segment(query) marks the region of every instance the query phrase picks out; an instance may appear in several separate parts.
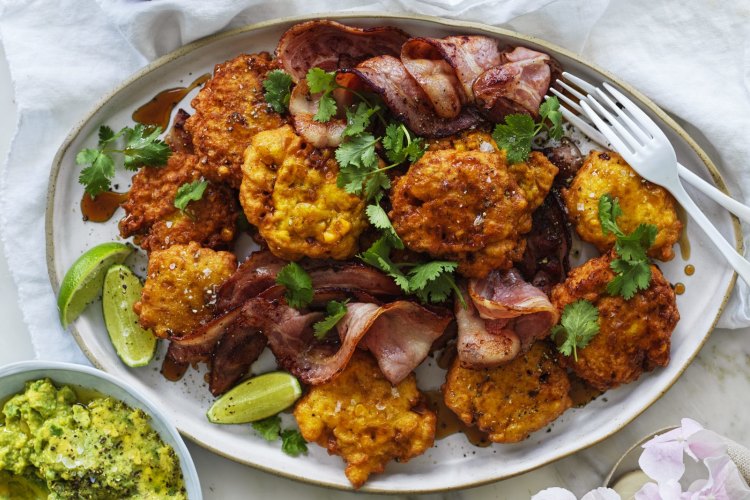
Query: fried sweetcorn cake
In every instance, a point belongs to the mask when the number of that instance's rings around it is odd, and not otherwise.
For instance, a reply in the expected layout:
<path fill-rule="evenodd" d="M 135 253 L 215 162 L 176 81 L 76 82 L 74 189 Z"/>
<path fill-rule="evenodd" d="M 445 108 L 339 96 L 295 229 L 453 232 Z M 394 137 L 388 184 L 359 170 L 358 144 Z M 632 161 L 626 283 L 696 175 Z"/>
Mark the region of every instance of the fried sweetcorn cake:
<path fill-rule="evenodd" d="M 651 266 L 652 280 L 648 289 L 639 292 L 629 300 L 608 294 L 606 286 L 615 276 L 610 264 L 615 255 L 611 252 L 587 262 L 571 271 L 566 281 L 554 287 L 550 298 L 561 313 L 565 306 L 578 300 L 585 299 L 598 308 L 600 330 L 586 347 L 577 349 L 577 361 L 571 357 L 563 357 L 565 364 L 590 385 L 602 391 L 635 381 L 644 371 L 650 371 L 659 366 L 666 366 L 670 359 L 671 335 L 679 319 L 674 291 L 657 266 Z"/>
<path fill-rule="evenodd" d="M 289 125 L 280 128 L 259 133 L 253 139 L 246 152 L 240 196 L 240 201 L 249 222 L 256 226 L 273 254 L 286 260 L 297 260 L 303 257 L 345 259 L 353 256 L 358 249 L 357 240 L 367 224 L 364 201 L 338 187 L 336 181 L 339 169 L 331 149 L 318 150 L 303 142 Z"/>
<path fill-rule="evenodd" d="M 423 157 L 413 164 L 406 174 L 396 179 L 391 190 L 392 209 L 389 215 L 396 231 L 410 250 L 458 261 L 460 273 L 467 277 L 482 278 L 494 269 L 506 269 L 522 257 L 525 247 L 523 235 L 531 230 L 531 213 L 542 203 L 550 188 L 558 169 L 540 153 L 532 152 L 527 162 L 508 165 L 504 151 L 498 150 L 489 134 L 478 129 L 455 137 L 432 142 Z"/>
<path fill-rule="evenodd" d="M 227 249 L 232 246 L 237 232 L 236 226 L 240 208 L 234 191 L 226 186 L 209 183 L 200 200 L 190 202 L 184 211 L 177 209 L 174 204 L 176 194 L 181 185 L 202 179 L 196 156 L 174 151 L 164 168 L 143 167 L 134 175 L 127 199 L 123 206 L 126 214 L 119 223 L 120 234 L 124 238 L 134 236 L 134 242 L 147 251 L 164 249 L 175 244 L 186 244 L 193 241 L 205 247 L 216 249 Z"/>
<path fill-rule="evenodd" d="M 655 241 L 648 253 L 651 257 L 664 261 L 670 261 L 674 256 L 673 246 L 679 239 L 683 227 L 677 215 L 675 200 L 664 188 L 642 179 L 618 153 L 591 151 L 569 188 L 562 191 L 569 217 L 580 237 L 585 241 L 592 243 L 602 252 L 609 250 L 616 243 L 614 234 L 604 235 L 599 220 L 598 202 L 601 196 L 608 193 L 619 201 L 623 214 L 616 220 L 619 226 L 627 235 L 642 223 L 654 224 L 658 230 Z"/>
<path fill-rule="evenodd" d="M 158 338 L 168 338 L 188 334 L 213 316 L 218 287 L 237 269 L 237 260 L 233 253 L 202 248 L 195 241 L 185 245 L 174 245 L 164 250 L 157 250 L 151 253 L 148 264 L 148 274 L 142 292 L 141 298 L 134 306 L 134 310 L 139 316 L 139 322 L 144 328 L 151 329 Z"/>
<path fill-rule="evenodd" d="M 555 353 L 547 342 L 541 341 L 535 343 L 530 350 L 504 365 L 494 368 L 476 370 L 462 367 L 457 357 L 448 373 L 442 389 L 445 403 L 466 425 L 474 425 L 487 434 L 490 441 L 500 443 L 512 443 L 524 440 L 533 432 L 543 428 L 573 405 L 569 396 L 570 384 L 566 371 L 555 362 Z"/>
<path fill-rule="evenodd" d="M 436 414 L 424 406 L 423 397 L 417 388 L 414 373 L 395 386 L 386 380 L 373 357 L 369 354 L 358 350 L 353 356 L 345 370 L 331 381 L 311 387 L 307 393 L 297 404 L 294 411 L 302 436 L 309 442 L 314 442 L 327 449 L 329 453 L 341 456 L 347 463 L 345 474 L 355 488 L 361 487 L 371 474 L 383 472 L 387 463 L 392 460 L 404 462 L 423 453 L 433 445 L 436 428 Z"/>
<path fill-rule="evenodd" d="M 195 152 L 199 157 L 202 171 L 207 178 L 215 182 L 224 182 L 235 188 L 239 188 L 242 178 L 241 170 L 244 151 L 254 135 L 261 131 L 276 128 L 286 123 L 287 119 L 271 109 L 264 97 L 263 83 L 268 72 L 279 67 L 267 52 L 256 54 L 244 54 L 216 66 L 212 77 L 191 102 L 196 113 L 186 121 L 185 127 L 188 133 L 192 135 Z"/>

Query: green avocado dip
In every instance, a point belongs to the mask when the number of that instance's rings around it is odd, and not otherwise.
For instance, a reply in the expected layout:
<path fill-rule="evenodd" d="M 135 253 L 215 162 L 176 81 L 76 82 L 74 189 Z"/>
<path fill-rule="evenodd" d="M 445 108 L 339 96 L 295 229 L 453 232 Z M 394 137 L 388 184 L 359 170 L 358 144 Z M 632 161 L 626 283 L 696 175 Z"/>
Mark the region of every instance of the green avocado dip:
<path fill-rule="evenodd" d="M 63 386 L 58 389 L 48 378 L 27 382 L 25 391 L 12 397 L 4 404 L 0 418 L 0 470 L 7 471 L 0 473 L 0 498 L 87 499 L 186 499 L 186 494 L 178 457 L 170 446 L 164 443 L 150 425 L 149 416 L 139 409 L 134 409 L 111 397 L 94 397 L 83 405 L 72 387 Z"/>

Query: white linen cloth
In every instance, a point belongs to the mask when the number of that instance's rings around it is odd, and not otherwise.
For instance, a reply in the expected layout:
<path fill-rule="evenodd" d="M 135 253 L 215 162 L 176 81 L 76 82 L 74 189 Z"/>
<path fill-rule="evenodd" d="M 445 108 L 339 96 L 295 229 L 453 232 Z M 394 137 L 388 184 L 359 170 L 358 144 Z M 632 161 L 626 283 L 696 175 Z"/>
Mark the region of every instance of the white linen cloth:
<path fill-rule="evenodd" d="M 44 217 L 48 174 L 55 152 L 75 122 L 107 92 L 146 63 L 186 43 L 224 29 L 283 16 L 330 11 L 375 11 L 416 13 L 489 23 L 534 35 L 575 51 L 633 84 L 675 116 L 699 130 L 716 152 L 713 156 L 737 199 L 750 200 L 750 148 L 746 125 L 750 110 L 750 4 L 743 2 L 652 0 L 387 0 L 383 1 L 259 0 L 156 0 L 149 2 L 118 0 L 0 0 L 0 35 L 9 64 L 18 110 L 18 128 L 0 182 L 0 230 L 12 275 L 18 287 L 20 303 L 38 358 L 86 362 L 70 336 L 58 323 L 55 297 L 46 271 Z M 732 329 L 750 325 L 750 288 L 740 282 L 719 324 Z"/>

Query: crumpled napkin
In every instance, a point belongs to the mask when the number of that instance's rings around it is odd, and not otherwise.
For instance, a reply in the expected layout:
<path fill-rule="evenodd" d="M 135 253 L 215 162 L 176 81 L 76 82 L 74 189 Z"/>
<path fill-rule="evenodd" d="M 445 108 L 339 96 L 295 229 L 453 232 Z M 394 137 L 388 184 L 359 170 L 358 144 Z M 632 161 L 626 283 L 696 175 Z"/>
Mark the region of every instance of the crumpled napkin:
<path fill-rule="evenodd" d="M 500 25 L 543 38 L 572 50 L 623 77 L 669 111 L 698 128 L 717 151 L 713 157 L 734 189 L 733 196 L 747 200 L 750 196 L 750 166 L 742 161 L 750 156 L 750 146 L 744 138 L 743 120 L 750 115 L 748 92 L 748 17 L 748 6 L 669 0 L 655 4 L 649 0 L 622 1 L 610 0 L 400 0 L 335 2 L 315 0 L 236 1 L 158 0 L 147 2 L 128 0 L 6 0 L 0 6 L 0 34 L 9 63 L 18 109 L 18 128 L 0 183 L 0 225 L 5 250 L 38 358 L 86 362 L 77 346 L 58 323 L 55 299 L 46 271 L 44 219 L 47 181 L 52 158 L 69 130 L 105 93 L 146 63 L 184 44 L 225 29 L 279 17 L 329 11 L 376 11 L 417 13 Z M 719 324 L 730 329 L 750 325 L 750 293 L 746 284 L 740 282 Z"/>

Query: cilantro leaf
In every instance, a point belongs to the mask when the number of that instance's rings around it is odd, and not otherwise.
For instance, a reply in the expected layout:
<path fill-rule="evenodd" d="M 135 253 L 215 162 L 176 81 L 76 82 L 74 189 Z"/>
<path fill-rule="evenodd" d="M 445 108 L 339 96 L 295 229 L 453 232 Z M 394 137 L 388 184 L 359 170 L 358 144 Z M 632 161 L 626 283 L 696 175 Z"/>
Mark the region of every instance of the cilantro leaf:
<path fill-rule="evenodd" d="M 328 331 L 335 327 L 338 322 L 346 315 L 347 311 L 346 303 L 349 301 L 340 302 L 338 301 L 330 301 L 326 306 L 327 315 L 324 319 L 313 324 L 314 334 L 315 338 L 319 339 L 319 340 L 324 338 Z"/>
<path fill-rule="evenodd" d="M 464 306 L 466 307 L 463 296 L 458 290 L 453 278 L 453 274 L 457 267 L 457 262 L 441 261 L 433 261 L 413 267 L 409 272 L 409 286 L 411 291 L 424 303 L 438 303 L 447 300 L 452 291 L 456 291 L 456 295 Z"/>
<path fill-rule="evenodd" d="M 357 256 L 366 263 L 384 272 L 393 278 L 396 284 L 406 293 L 410 293 L 409 279 L 403 273 L 397 265 L 390 260 L 390 252 L 392 248 L 387 237 L 383 236 L 374 243 L 364 252 Z"/>
<path fill-rule="evenodd" d="M 277 69 L 269 72 L 263 82 L 265 100 L 272 108 L 276 113 L 286 113 L 290 100 L 292 80 L 291 76 L 282 70 Z"/>
<path fill-rule="evenodd" d="M 318 104 L 318 109 L 313 117 L 314 120 L 320 122 L 327 122 L 336 114 L 337 110 L 337 106 L 335 101 L 333 97 L 329 94 L 325 94 L 320 97 Z"/>
<path fill-rule="evenodd" d="M 80 165 L 87 165 L 79 175 L 79 182 L 83 185 L 86 192 L 93 197 L 111 188 L 111 181 L 115 174 L 115 165 L 113 153 L 121 153 L 124 157 L 124 167 L 133 170 L 143 165 L 152 166 L 157 166 L 165 164 L 171 153 L 169 146 L 157 137 L 162 133 L 161 128 L 146 127 L 138 123 L 134 128 L 125 127 L 115 134 L 109 126 L 103 125 L 98 130 L 98 147 L 80 150 L 76 157 L 76 163 Z M 110 144 L 125 135 L 125 145 L 123 150 L 111 148 Z"/>
<path fill-rule="evenodd" d="M 318 108 L 313 118 L 316 122 L 327 122 L 336 114 L 337 110 L 336 102 L 330 93 L 337 88 L 335 80 L 336 76 L 335 72 L 327 72 L 320 68 L 314 67 L 309 70 L 306 75 L 306 80 L 308 88 L 311 94 L 316 94 L 321 93 L 318 103 Z"/>
<path fill-rule="evenodd" d="M 281 420 L 278 415 L 274 415 L 251 423 L 252 427 L 261 437 L 267 441 L 275 441 L 280 437 L 281 429 Z"/>
<path fill-rule="evenodd" d="M 600 197 L 598 207 L 598 214 L 603 233 L 604 235 L 613 234 L 623 236 L 622 232 L 616 224 L 616 219 L 623 214 L 617 199 L 613 199 L 608 192 Z"/>
<path fill-rule="evenodd" d="M 296 262 L 291 262 L 280 270 L 275 281 L 286 288 L 285 298 L 290 306 L 297 309 L 301 309 L 307 307 L 312 300 L 313 296 L 312 280 L 308 273 Z"/>
<path fill-rule="evenodd" d="M 370 200 L 374 199 L 385 190 L 389 189 L 391 184 L 390 179 L 384 171 L 377 171 L 366 176 L 364 191 L 365 195 L 364 196 L 365 200 Z"/>
<path fill-rule="evenodd" d="M 607 285 L 607 290 L 610 295 L 620 295 L 627 300 L 631 299 L 639 290 L 644 290 L 648 288 L 652 276 L 650 267 L 647 260 L 632 261 L 623 259 L 616 259 L 611 262 L 610 267 L 616 272 L 616 276 Z"/>
<path fill-rule="evenodd" d="M 396 232 L 385 210 L 378 204 L 372 204 L 367 206 L 366 213 L 371 224 L 382 231 L 393 247 L 397 249 L 404 249 L 404 244 Z"/>
<path fill-rule="evenodd" d="M 658 231 L 656 226 L 649 224 L 639 224 L 633 232 L 628 235 L 624 235 L 617 238 L 615 249 L 618 255 L 624 259 L 629 260 L 647 260 L 647 250 L 653 245 Z"/>
<path fill-rule="evenodd" d="M 90 196 L 94 197 L 102 192 L 109 190 L 111 186 L 111 180 L 115 174 L 115 165 L 113 159 L 108 155 L 98 150 L 90 149 L 84 149 L 77 154 L 76 159 L 77 164 L 89 164 L 89 166 L 83 168 L 79 175 L 79 182 L 84 186 L 85 190 Z"/>
<path fill-rule="evenodd" d="M 411 134 L 404 124 L 390 123 L 386 128 L 386 133 L 382 140 L 382 144 L 388 159 L 394 166 L 402 163 L 408 159 L 411 162 L 417 161 L 424 153 L 426 149 L 422 138 L 412 138 Z"/>
<path fill-rule="evenodd" d="M 573 355 L 577 363 L 577 349 L 586 347 L 591 340 L 599 331 L 599 311 L 592 303 L 585 300 L 579 300 L 565 306 L 560 323 L 554 327 L 551 332 L 551 337 L 556 340 L 557 335 L 564 334 L 564 341 L 558 345 L 558 351 L 567 356 Z"/>
<path fill-rule="evenodd" d="M 101 125 L 98 134 L 99 141 L 98 144 L 100 148 L 102 147 L 116 138 L 113 130 L 109 126 Z"/>
<path fill-rule="evenodd" d="M 539 130 L 530 116 L 519 114 L 510 114 L 505 117 L 505 124 L 497 124 L 492 134 L 493 138 L 499 147 L 506 150 L 507 159 L 509 163 L 518 163 L 526 160 L 531 150 L 532 140 Z"/>
<path fill-rule="evenodd" d="M 332 91 L 337 87 L 335 82 L 336 76 L 335 72 L 327 72 L 319 67 L 315 67 L 308 70 L 306 77 L 308 88 L 311 93 L 323 93 Z"/>
<path fill-rule="evenodd" d="M 607 291 L 612 295 L 619 295 L 629 301 L 638 291 L 648 289 L 652 275 L 647 252 L 654 242 L 659 229 L 651 224 L 639 224 L 633 232 L 626 234 L 619 228 L 616 219 L 622 215 L 622 210 L 617 199 L 613 199 L 610 194 L 603 194 L 599 200 L 599 219 L 604 235 L 614 234 L 615 238 L 614 250 L 619 258 L 613 260 L 610 264 L 611 269 L 617 274 L 607 285 Z"/>
<path fill-rule="evenodd" d="M 378 163 L 375 147 L 377 140 L 372 134 L 365 134 L 353 138 L 343 143 L 336 149 L 335 156 L 338 163 L 342 171 L 350 166 L 363 169 L 374 169 Z"/>
<path fill-rule="evenodd" d="M 209 182 L 207 181 L 199 179 L 191 183 L 183 183 L 178 189 L 175 196 L 174 205 L 177 208 L 181 211 L 184 211 L 190 201 L 197 201 L 201 199 Z"/>
<path fill-rule="evenodd" d="M 297 429 L 288 429 L 281 432 L 282 444 L 282 451 L 288 455 L 295 457 L 301 454 L 306 454 L 308 450 L 307 447 L 307 443 Z"/>
<path fill-rule="evenodd" d="M 397 285 L 406 293 L 415 295 L 424 303 L 445 301 L 450 295 L 451 291 L 455 292 L 461 302 L 465 307 L 465 302 L 457 287 L 453 278 L 453 274 L 458 263 L 446 261 L 434 261 L 415 265 L 410 263 L 396 264 L 390 258 L 390 253 L 392 249 L 388 236 L 383 236 L 358 257 L 366 263 L 384 272 L 393 278 Z M 412 266 L 407 275 L 402 272 L 401 267 Z"/>
<path fill-rule="evenodd" d="M 546 119 L 552 123 L 552 127 L 548 127 L 548 134 L 550 138 L 557 140 L 561 139 L 563 135 L 562 120 L 562 114 L 560 110 L 560 104 L 557 97 L 553 96 L 542 103 L 539 109 L 539 113 L 543 121 Z"/>
<path fill-rule="evenodd" d="M 347 125 L 342 134 L 345 137 L 351 137 L 359 135 L 365 132 L 370 125 L 372 116 L 380 110 L 380 106 L 370 106 L 364 102 L 360 102 L 357 107 L 346 111 L 347 121 Z"/>
<path fill-rule="evenodd" d="M 434 261 L 416 266 L 409 271 L 409 282 L 411 290 L 421 289 L 425 288 L 429 282 L 438 278 L 441 274 L 454 272 L 457 267 L 457 262 L 441 261 Z"/>
<path fill-rule="evenodd" d="M 122 152 L 124 155 L 124 166 L 130 170 L 135 170 L 142 166 L 153 166 L 164 165 L 171 154 L 171 150 L 167 144 L 158 138 L 162 131 L 161 127 L 147 127 L 141 124 L 137 124 L 132 128 L 124 128 L 125 144 L 125 148 Z"/>

